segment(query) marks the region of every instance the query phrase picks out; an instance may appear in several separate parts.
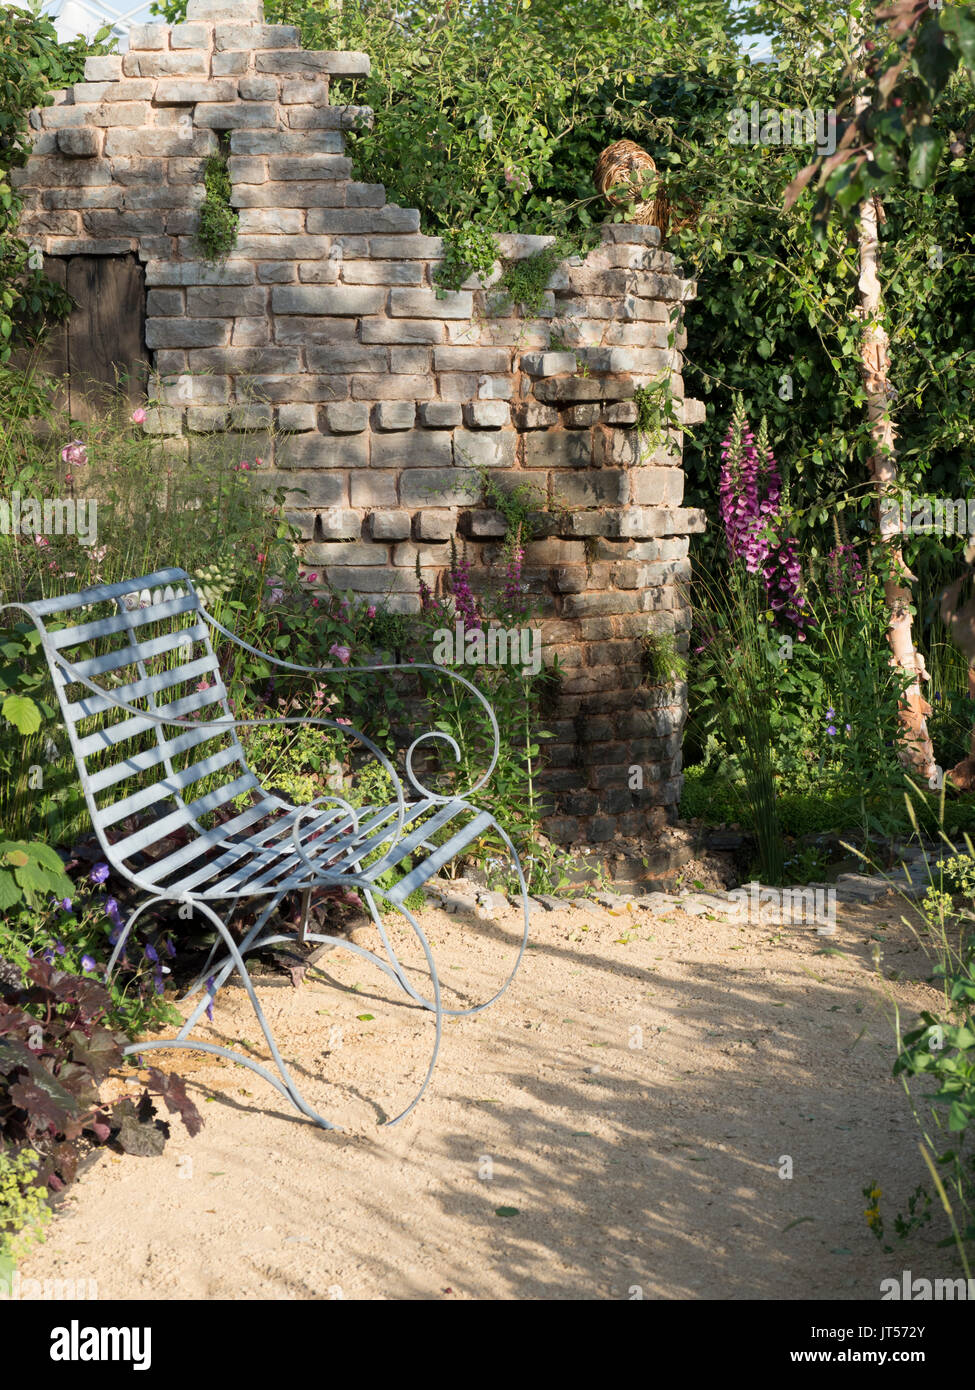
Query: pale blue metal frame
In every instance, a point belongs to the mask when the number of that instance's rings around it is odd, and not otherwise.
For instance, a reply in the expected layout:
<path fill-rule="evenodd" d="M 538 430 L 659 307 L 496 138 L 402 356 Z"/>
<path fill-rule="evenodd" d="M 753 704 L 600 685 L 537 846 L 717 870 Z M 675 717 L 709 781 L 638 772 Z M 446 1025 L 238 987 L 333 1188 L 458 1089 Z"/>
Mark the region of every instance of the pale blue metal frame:
<path fill-rule="evenodd" d="M 304 895 L 299 941 L 333 944 L 368 960 L 435 1016 L 433 1050 L 423 1083 L 411 1103 L 386 1124 L 396 1124 L 413 1111 L 431 1080 L 439 1051 L 444 1017 L 477 1014 L 506 992 L 522 960 L 529 932 L 528 892 L 517 851 L 496 820 L 467 799 L 486 784 L 496 765 L 501 738 L 491 705 L 470 681 L 448 668 L 424 663 L 341 668 L 342 672 L 434 671 L 464 685 L 484 707 L 492 729 L 493 749 L 488 769 L 463 795 L 435 793 L 418 781 L 413 764 L 415 749 L 429 741 L 446 742 L 460 762 L 460 747 L 440 730 L 421 734 L 406 751 L 405 774 L 418 799 L 407 803 L 401 782 L 389 760 L 359 729 L 323 717 L 239 720 L 230 711 L 209 629 L 276 667 L 314 675 L 335 674 L 337 668 L 304 666 L 282 660 L 243 641 L 208 612 L 186 571 L 173 567 L 140 578 L 34 602 L 0 605 L 26 613 L 40 634 L 95 833 L 110 866 L 149 896 L 135 906 L 119 937 L 105 974 L 109 980 L 138 916 L 161 900 L 187 904 L 211 921 L 218 935 L 206 967 L 182 999 L 206 990 L 174 1038 L 130 1044 L 127 1053 L 180 1048 L 220 1055 L 254 1071 L 324 1130 L 340 1128 L 314 1110 L 301 1093 L 279 1051 L 249 975 L 244 956 L 266 946 L 296 941 L 294 936 L 262 931 L 283 897 L 299 888 Z M 514 966 L 494 996 L 465 1010 L 444 1008 L 435 960 L 421 927 L 405 904 L 411 893 L 489 828 L 507 846 L 520 886 L 524 927 Z M 280 724 L 327 726 L 357 740 L 382 764 L 397 797 L 389 806 L 354 808 L 339 795 L 326 795 L 300 808 L 265 790 L 248 765 L 236 731 L 243 727 Z M 235 972 L 248 995 L 280 1078 L 245 1054 L 189 1036 L 220 989 Z M 344 938 L 307 931 L 311 893 L 320 886 L 341 886 L 361 894 L 377 930 L 387 959 Z M 407 978 L 378 911 L 377 898 L 389 903 L 404 918 L 420 944 L 431 978 L 431 999 L 418 992 Z M 92 778 L 85 760 L 125 739 L 156 726 L 157 751 L 130 756 Z M 269 899 L 239 945 L 210 903 L 250 897 Z M 196 829 L 196 840 L 139 873 L 123 861 L 179 829 Z M 100 808 L 95 797 L 101 789 L 160 763 L 168 774 L 150 787 Z M 115 843 L 107 838 L 108 827 L 164 798 L 178 809 Z M 260 805 L 207 832 L 197 818 L 242 791 L 257 793 Z M 231 739 L 229 747 L 176 774 L 171 756 L 225 732 Z M 60 648 L 125 634 L 129 644 L 87 661 L 69 662 Z M 212 771 L 237 765 L 240 771 L 228 786 L 188 803 L 180 793 Z M 203 647 L 205 657 L 151 677 L 144 662 L 188 645 Z M 211 673 L 218 679 L 204 696 L 185 696 L 161 707 L 155 698 L 174 686 Z M 98 685 L 91 676 L 133 665 L 142 678 L 123 687 L 127 697 Z M 115 615 L 52 630 L 45 621 L 84 612 L 105 601 L 115 605 Z M 81 738 L 76 724 L 112 709 L 124 710 L 133 718 Z M 137 641 L 139 626 L 193 616 L 193 625 L 147 641 Z M 415 862 L 390 890 L 377 888 L 378 877 L 410 857 Z M 471 818 L 438 847 L 429 837 L 469 812 Z M 173 725 L 194 731 L 180 750 L 161 731 Z M 270 816 L 282 812 L 269 826 L 240 838 L 232 834 Z M 185 717 L 219 701 L 221 719 Z M 70 701 L 66 687 L 79 684 L 92 694 Z M 381 856 L 364 868 L 361 861 L 381 850 Z M 142 710 L 132 702 L 144 699 L 152 706 Z M 193 866 L 201 850 L 207 859 Z"/>

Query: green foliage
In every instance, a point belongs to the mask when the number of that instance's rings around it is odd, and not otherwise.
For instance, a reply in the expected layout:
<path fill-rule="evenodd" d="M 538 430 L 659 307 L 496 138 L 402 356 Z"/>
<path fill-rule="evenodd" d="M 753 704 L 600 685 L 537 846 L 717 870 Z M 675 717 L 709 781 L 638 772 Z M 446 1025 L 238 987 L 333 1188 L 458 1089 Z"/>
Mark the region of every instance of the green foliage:
<path fill-rule="evenodd" d="M 642 665 L 647 682 L 652 685 L 669 686 L 685 680 L 687 675 L 687 657 L 678 650 L 674 634 L 667 632 L 649 632 L 641 639 Z"/>
<path fill-rule="evenodd" d="M 510 312 L 511 308 L 518 308 L 525 317 L 535 317 L 542 307 L 547 284 L 566 253 L 558 242 L 543 248 L 529 257 L 507 262 L 497 286 L 498 294 L 492 304 L 492 310 L 500 314 Z"/>
<path fill-rule="evenodd" d="M 100 1100 L 98 1086 L 124 1063 L 123 1038 L 105 1025 L 109 996 L 95 981 L 57 970 L 45 960 L 32 960 L 24 973 L 0 960 L 0 1153 L 30 1147 L 39 1157 L 38 1179 L 56 1192 L 75 1179 L 80 1155 L 80 1139 L 97 1144 L 115 1137 L 128 1152 L 160 1153 L 169 1127 L 157 1121 L 149 1090 L 162 1097 L 171 1113 L 179 1113 L 190 1135 L 196 1134 L 203 1123 L 180 1078 L 151 1068 L 138 1108 L 127 1097 L 109 1106 Z"/>
<path fill-rule="evenodd" d="M 34 1240 L 43 1239 L 43 1231 L 51 1215 L 45 1187 L 39 1176 L 40 1158 L 36 1151 L 27 1147 L 16 1150 L 0 1147 L 0 1295 L 16 1263 Z"/>
<path fill-rule="evenodd" d="M 26 163 L 32 141 L 28 117 L 32 108 L 51 104 L 51 91 L 83 80 L 85 55 L 107 51 L 102 42 L 111 33 L 108 27 L 100 29 L 91 46 L 81 38 L 62 45 L 49 18 L 10 6 L 0 8 L 0 396 L 4 387 L 3 364 L 8 362 L 16 343 L 42 329 L 46 317 L 57 318 L 67 313 L 71 303 L 64 291 L 45 276 L 41 257 L 16 232 L 22 201 L 13 185 L 12 173 Z"/>
<path fill-rule="evenodd" d="M 238 213 L 231 205 L 232 188 L 227 157 L 223 152 L 209 155 L 203 165 L 205 196 L 200 208 L 197 238 L 207 262 L 213 263 L 225 260 L 236 245 L 239 219 Z"/>
<path fill-rule="evenodd" d="M 74 892 L 73 885 L 64 872 L 63 863 L 55 851 L 45 843 L 5 840 L 0 842 L 0 912 L 9 914 L 23 906 L 34 908 L 50 897 L 64 897 Z"/>
<path fill-rule="evenodd" d="M 499 254 L 497 242 L 493 234 L 481 225 L 468 222 L 458 228 L 445 230 L 442 234 L 444 255 L 434 275 L 438 297 L 443 297 L 444 291 L 457 291 L 470 276 L 478 276 L 483 282 L 491 275 Z"/>

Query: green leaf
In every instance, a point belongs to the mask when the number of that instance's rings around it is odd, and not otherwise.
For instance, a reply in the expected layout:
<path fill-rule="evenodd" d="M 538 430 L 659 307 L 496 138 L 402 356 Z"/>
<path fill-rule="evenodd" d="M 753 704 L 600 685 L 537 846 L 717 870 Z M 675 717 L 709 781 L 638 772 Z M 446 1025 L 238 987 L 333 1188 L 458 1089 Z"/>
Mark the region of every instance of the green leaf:
<path fill-rule="evenodd" d="M 36 703 L 28 697 L 14 694 L 7 697 L 0 708 L 0 712 L 24 736 L 36 733 L 41 726 L 41 713 Z"/>
<path fill-rule="evenodd" d="M 926 188 L 932 180 L 943 151 L 944 141 L 930 126 L 919 126 L 914 133 L 912 148 L 908 166 L 909 180 L 914 188 Z"/>
<path fill-rule="evenodd" d="M 495 1209 L 495 1214 L 500 1217 L 507 1218 L 516 1216 L 521 1213 L 518 1208 L 507 1206 L 502 1206 Z"/>

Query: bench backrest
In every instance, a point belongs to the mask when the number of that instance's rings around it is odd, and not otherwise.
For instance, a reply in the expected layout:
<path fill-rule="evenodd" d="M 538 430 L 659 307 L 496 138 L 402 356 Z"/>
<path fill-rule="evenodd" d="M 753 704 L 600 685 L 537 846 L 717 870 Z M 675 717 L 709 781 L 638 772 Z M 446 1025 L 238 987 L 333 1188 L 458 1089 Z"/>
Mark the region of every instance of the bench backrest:
<path fill-rule="evenodd" d="M 199 598 L 187 573 L 174 568 L 120 583 L 101 586 L 24 605 L 38 626 L 96 834 L 108 858 L 116 864 L 186 830 L 209 839 L 205 817 L 241 794 L 260 791 L 260 784 L 249 768 L 235 729 L 214 723 L 233 718 Z M 59 656 L 90 681 L 137 710 L 195 721 L 182 728 L 120 710 L 107 695 L 96 694 L 58 663 Z M 264 796 L 244 813 L 244 821 L 255 823 L 280 801 Z M 136 816 L 153 820 L 139 829 L 123 823 Z"/>

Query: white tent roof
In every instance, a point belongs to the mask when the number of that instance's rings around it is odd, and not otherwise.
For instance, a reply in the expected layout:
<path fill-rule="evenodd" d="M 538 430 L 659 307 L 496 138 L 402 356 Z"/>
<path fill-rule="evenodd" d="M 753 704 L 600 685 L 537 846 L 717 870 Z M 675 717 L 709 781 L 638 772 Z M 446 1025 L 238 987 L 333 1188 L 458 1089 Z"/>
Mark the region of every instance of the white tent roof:
<path fill-rule="evenodd" d="M 106 24 L 112 24 L 120 52 L 128 47 L 128 31 L 131 23 L 162 22 L 150 14 L 150 0 L 141 0 L 137 3 L 125 0 L 46 0 L 41 10 L 54 22 L 60 41 L 66 41 L 80 35 L 90 38 Z"/>

